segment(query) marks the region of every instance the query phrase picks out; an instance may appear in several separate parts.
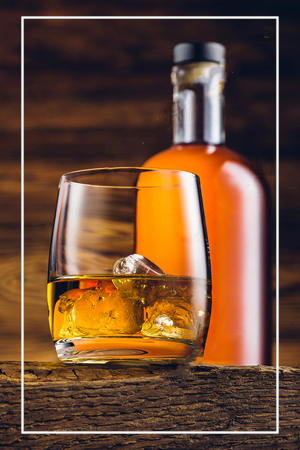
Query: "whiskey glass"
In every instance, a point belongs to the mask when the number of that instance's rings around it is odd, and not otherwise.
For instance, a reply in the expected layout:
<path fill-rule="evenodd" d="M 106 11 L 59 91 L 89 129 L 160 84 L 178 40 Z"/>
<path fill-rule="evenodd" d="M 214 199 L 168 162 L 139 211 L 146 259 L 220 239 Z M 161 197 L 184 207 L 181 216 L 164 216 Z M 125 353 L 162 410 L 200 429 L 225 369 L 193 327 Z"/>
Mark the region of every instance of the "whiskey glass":
<path fill-rule="evenodd" d="M 211 276 L 209 252 L 199 178 L 194 174 L 183 171 L 129 167 L 90 169 L 67 173 L 61 177 L 60 181 L 50 249 L 47 295 L 50 329 L 59 360 L 67 362 L 84 363 L 163 363 L 192 361 L 203 356 L 211 312 Z"/>

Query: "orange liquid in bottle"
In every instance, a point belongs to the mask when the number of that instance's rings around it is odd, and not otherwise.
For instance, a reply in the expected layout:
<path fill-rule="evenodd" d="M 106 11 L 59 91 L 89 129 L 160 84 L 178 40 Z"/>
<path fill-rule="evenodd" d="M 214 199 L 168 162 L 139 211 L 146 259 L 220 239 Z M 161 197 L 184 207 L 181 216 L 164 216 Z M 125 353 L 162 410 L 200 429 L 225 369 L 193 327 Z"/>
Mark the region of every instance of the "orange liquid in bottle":
<path fill-rule="evenodd" d="M 268 304 L 266 233 L 267 235 L 266 196 L 263 181 L 246 159 L 222 145 L 193 144 L 175 144 L 171 148 L 152 157 L 144 164 L 146 167 L 176 169 L 196 173 L 200 178 L 211 258 L 212 272 L 212 313 L 203 362 L 228 365 L 245 365 L 270 364 L 270 350 Z"/>

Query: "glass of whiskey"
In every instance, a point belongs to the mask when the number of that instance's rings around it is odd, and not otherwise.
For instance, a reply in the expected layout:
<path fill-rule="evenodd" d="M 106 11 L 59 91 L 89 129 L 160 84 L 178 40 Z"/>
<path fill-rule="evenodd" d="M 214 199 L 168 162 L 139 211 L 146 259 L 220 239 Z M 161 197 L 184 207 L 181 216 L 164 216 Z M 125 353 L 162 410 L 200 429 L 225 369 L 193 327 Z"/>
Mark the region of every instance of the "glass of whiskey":
<path fill-rule="evenodd" d="M 211 312 L 211 275 L 209 251 L 199 177 L 184 171 L 128 167 L 130 168 L 115 168 L 90 169 L 67 173 L 61 177 L 60 181 L 50 249 L 47 295 L 50 330 L 59 359 L 66 362 L 79 363 L 166 363 L 199 360 L 203 356 Z"/>

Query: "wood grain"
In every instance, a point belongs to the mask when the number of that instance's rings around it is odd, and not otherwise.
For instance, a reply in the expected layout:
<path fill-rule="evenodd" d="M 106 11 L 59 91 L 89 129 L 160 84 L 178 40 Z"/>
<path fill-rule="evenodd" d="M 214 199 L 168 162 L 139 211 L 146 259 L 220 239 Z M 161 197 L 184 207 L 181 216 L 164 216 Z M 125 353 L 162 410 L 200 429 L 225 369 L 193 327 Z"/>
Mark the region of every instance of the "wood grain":
<path fill-rule="evenodd" d="M 228 367 L 208 365 L 190 366 L 122 366 L 68 365 L 60 363 L 25 363 L 24 377 L 25 383 L 25 430 L 33 433 L 23 436 L 19 435 L 20 411 L 19 397 L 20 391 L 20 363 L 1 363 L 0 376 L 3 388 L 1 392 L 2 422 L 0 426 L 3 433 L 0 447 L 11 446 L 15 448 L 29 447 L 33 449 L 46 448 L 80 448 L 80 444 L 87 448 L 118 448 L 121 443 L 127 448 L 180 448 L 191 449 L 204 442 L 207 448 L 214 444 L 221 448 L 235 447 L 240 448 L 268 448 L 278 445 L 282 448 L 296 448 L 300 441 L 300 424 L 299 415 L 300 397 L 299 382 L 300 370 L 286 367 L 280 367 L 280 434 L 267 434 L 274 431 L 276 426 L 275 385 L 275 368 L 262 366 L 254 367 Z M 197 435 L 196 431 L 267 431 L 265 435 L 254 434 L 238 435 Z M 89 431 L 91 435 L 34 435 L 35 431 Z M 128 431 L 169 431 L 170 435 L 152 434 L 124 436 Z M 103 431 L 104 435 L 92 435 L 93 431 Z M 119 430 L 123 435 L 104 433 Z M 172 433 L 190 431 L 190 435 Z"/>

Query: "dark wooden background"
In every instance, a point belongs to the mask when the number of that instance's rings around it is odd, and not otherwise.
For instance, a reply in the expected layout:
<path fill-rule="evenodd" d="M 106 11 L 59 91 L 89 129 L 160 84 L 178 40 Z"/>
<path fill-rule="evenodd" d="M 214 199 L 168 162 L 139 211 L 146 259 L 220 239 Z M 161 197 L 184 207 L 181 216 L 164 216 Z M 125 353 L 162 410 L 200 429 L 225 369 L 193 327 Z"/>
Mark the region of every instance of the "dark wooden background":
<path fill-rule="evenodd" d="M 25 360 L 56 361 L 47 323 L 46 289 L 48 253 L 59 178 L 63 173 L 81 168 L 123 165 L 140 165 L 150 156 L 168 147 L 172 138 L 171 115 L 172 90 L 170 80 L 173 46 L 184 41 L 218 41 L 227 47 L 226 127 L 228 145 L 253 161 L 264 174 L 271 188 L 275 223 L 276 86 L 275 79 L 275 60 L 276 32 L 274 19 L 122 19 L 25 19 L 25 81 L 24 85 L 25 113 L 24 189 L 25 195 Z M 200 11 L 192 0 L 185 1 L 184 11 L 177 0 L 168 12 L 163 3 L 157 0 L 142 6 L 132 0 L 125 8 L 120 1 L 114 3 L 114 10 L 95 1 L 75 2 L 57 0 L 50 2 L 1 1 L 0 54 L 1 100 L 0 105 L 1 176 L 0 181 L 1 203 L 1 297 L 1 360 L 20 360 L 20 207 L 20 37 L 21 15 L 132 15 L 238 15 L 238 11 L 224 10 L 223 2 L 215 2 L 216 9 L 206 0 Z M 296 22 L 296 3 L 290 0 L 283 2 L 290 15 L 283 14 L 280 30 L 281 55 L 280 212 L 280 365 L 300 366 L 300 320 L 299 295 L 300 291 L 299 180 L 299 62 L 293 53 L 299 44 L 299 34 Z M 266 14 L 279 15 L 278 3 L 274 2 Z M 250 15 L 266 15 L 260 8 Z M 275 293 L 275 256 L 273 270 L 273 289 Z"/>

